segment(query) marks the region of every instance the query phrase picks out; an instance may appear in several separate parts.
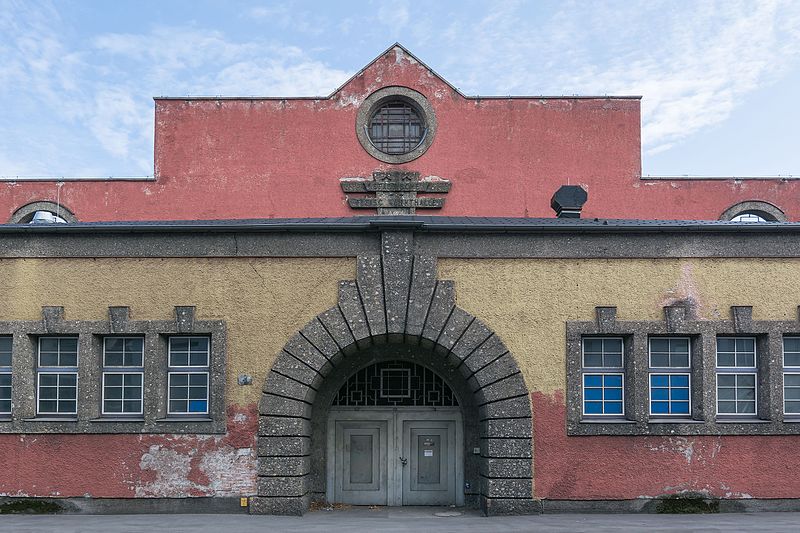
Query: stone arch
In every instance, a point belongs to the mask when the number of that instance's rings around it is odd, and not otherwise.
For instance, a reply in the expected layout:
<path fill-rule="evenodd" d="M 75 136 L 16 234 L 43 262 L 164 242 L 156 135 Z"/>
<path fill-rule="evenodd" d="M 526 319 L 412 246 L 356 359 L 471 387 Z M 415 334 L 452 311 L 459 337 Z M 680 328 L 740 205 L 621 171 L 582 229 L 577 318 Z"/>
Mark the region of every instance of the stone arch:
<path fill-rule="evenodd" d="M 359 256 L 356 280 L 340 282 L 338 304 L 314 318 L 289 340 L 278 356 L 266 379 L 259 408 L 258 466 L 258 496 L 252 498 L 251 513 L 302 514 L 308 509 L 312 494 L 311 484 L 313 423 L 319 415 L 315 402 L 325 380 L 348 358 L 382 344 L 410 346 L 453 368 L 470 392 L 478 413 L 480 452 L 479 460 L 479 504 L 486 514 L 528 513 L 537 511 L 532 496 L 532 424 L 529 392 L 514 357 L 499 337 L 484 323 L 456 305 L 454 282 L 436 279 L 435 258 L 411 254 L 412 235 L 383 232 L 381 256 Z"/>
<path fill-rule="evenodd" d="M 38 211 L 48 211 L 61 217 L 69 223 L 79 222 L 77 218 L 72 211 L 63 205 L 49 201 L 35 201 L 24 205 L 17 209 L 11 216 L 8 221 L 9 224 L 19 224 L 28 223 L 33 215 Z"/>

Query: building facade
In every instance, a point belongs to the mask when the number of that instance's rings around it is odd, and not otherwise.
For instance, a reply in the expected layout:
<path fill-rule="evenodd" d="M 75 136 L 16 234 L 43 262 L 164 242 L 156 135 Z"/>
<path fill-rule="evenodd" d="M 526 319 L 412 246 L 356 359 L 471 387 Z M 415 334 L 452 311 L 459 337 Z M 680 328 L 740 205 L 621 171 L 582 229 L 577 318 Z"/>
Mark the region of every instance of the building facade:
<path fill-rule="evenodd" d="M 0 203 L 9 223 L 0 227 L 0 286 L 5 297 L 0 314 L 0 493 L 9 501 L 52 499 L 65 509 L 230 510 L 243 506 L 254 513 L 302 514 L 314 502 L 374 505 L 468 505 L 496 514 L 591 508 L 654 509 L 677 494 L 735 508 L 797 505 L 800 487 L 792 473 L 800 418 L 800 329 L 797 285 L 800 228 L 794 180 L 642 178 L 637 97 L 466 97 L 399 45 L 394 45 L 327 98 L 157 98 L 155 174 L 153 178 L 6 181 Z M 48 215 L 68 223 L 29 224 Z"/>

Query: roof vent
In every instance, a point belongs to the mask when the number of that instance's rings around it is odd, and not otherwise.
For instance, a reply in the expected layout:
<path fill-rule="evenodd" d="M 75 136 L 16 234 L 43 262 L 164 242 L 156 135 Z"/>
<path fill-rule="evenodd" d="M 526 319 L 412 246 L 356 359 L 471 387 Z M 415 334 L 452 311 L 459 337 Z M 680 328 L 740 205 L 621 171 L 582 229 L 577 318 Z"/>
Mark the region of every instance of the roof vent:
<path fill-rule="evenodd" d="M 587 193 L 581 186 L 564 185 L 557 190 L 551 199 L 551 206 L 556 213 L 558 218 L 580 218 L 581 209 L 588 197 Z"/>
<path fill-rule="evenodd" d="M 45 224 L 64 223 L 68 223 L 65 219 L 49 211 L 39 210 L 34 213 L 32 218 L 29 224 Z"/>

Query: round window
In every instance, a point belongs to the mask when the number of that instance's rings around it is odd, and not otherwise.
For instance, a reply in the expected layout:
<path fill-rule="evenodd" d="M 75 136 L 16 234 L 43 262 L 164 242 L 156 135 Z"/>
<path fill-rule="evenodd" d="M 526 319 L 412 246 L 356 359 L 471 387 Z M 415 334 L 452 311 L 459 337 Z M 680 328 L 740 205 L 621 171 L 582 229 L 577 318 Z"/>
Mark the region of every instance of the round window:
<path fill-rule="evenodd" d="M 424 139 L 426 131 L 425 123 L 413 105 L 401 100 L 392 100 L 379 107 L 371 116 L 368 128 L 368 135 L 375 148 L 384 153 L 393 155 L 409 153 L 418 147 Z"/>
<path fill-rule="evenodd" d="M 405 87 L 391 86 L 377 90 L 366 98 L 359 109 L 356 121 L 356 135 L 363 148 L 373 157 L 386 163 L 397 164 L 409 162 L 421 156 L 431 145 L 437 129 L 437 122 L 433 108 L 423 94 Z"/>

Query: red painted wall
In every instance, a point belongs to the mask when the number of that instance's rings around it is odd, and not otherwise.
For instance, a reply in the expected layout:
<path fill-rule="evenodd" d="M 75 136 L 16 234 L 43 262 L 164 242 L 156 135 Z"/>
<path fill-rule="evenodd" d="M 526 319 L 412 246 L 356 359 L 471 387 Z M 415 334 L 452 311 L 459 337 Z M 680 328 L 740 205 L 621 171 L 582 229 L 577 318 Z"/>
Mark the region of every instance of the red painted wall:
<path fill-rule="evenodd" d="M 704 492 L 711 496 L 725 498 L 797 498 L 800 493 L 800 479 L 794 474 L 800 467 L 796 436 L 655 436 L 615 437 L 609 436 L 567 437 L 565 425 L 566 416 L 563 393 L 559 391 L 554 396 L 533 392 L 534 426 L 534 463 L 535 497 L 545 499 L 628 499 L 680 493 L 684 491 Z"/>
<path fill-rule="evenodd" d="M 421 213 L 461 216 L 553 217 L 548 200 L 561 184 L 582 184 L 590 194 L 583 216 L 609 218 L 715 219 L 730 206 L 744 200 L 765 200 L 780 206 L 793 221 L 799 218 L 800 183 L 776 181 L 716 182 L 654 182 L 641 180 L 640 133 L 640 102 L 635 99 L 464 98 L 423 65 L 396 48 L 376 60 L 328 99 L 265 99 L 249 100 L 157 99 L 155 114 L 155 182 L 65 182 L 60 188 L 54 183 L 5 183 L 0 186 L 0 219 L 6 219 L 23 204 L 38 200 L 59 200 L 83 221 L 118 220 L 214 219 L 348 216 L 373 212 L 349 209 L 338 180 L 346 176 L 370 176 L 376 169 L 403 168 L 452 180 L 453 187 L 442 210 Z M 355 134 L 355 120 L 360 103 L 375 90 L 389 85 L 409 86 L 425 95 L 435 109 L 439 128 L 431 148 L 417 160 L 395 167 L 372 158 L 360 145 Z"/>
<path fill-rule="evenodd" d="M 218 436 L 149 434 L 95 435 L 44 434 L 16 435 L 0 435 L 0 496 L 61 497 L 80 497 L 85 496 L 113 498 L 134 497 L 239 496 L 256 494 L 256 463 L 257 407 L 252 405 L 244 409 L 228 408 L 227 434 Z"/>

